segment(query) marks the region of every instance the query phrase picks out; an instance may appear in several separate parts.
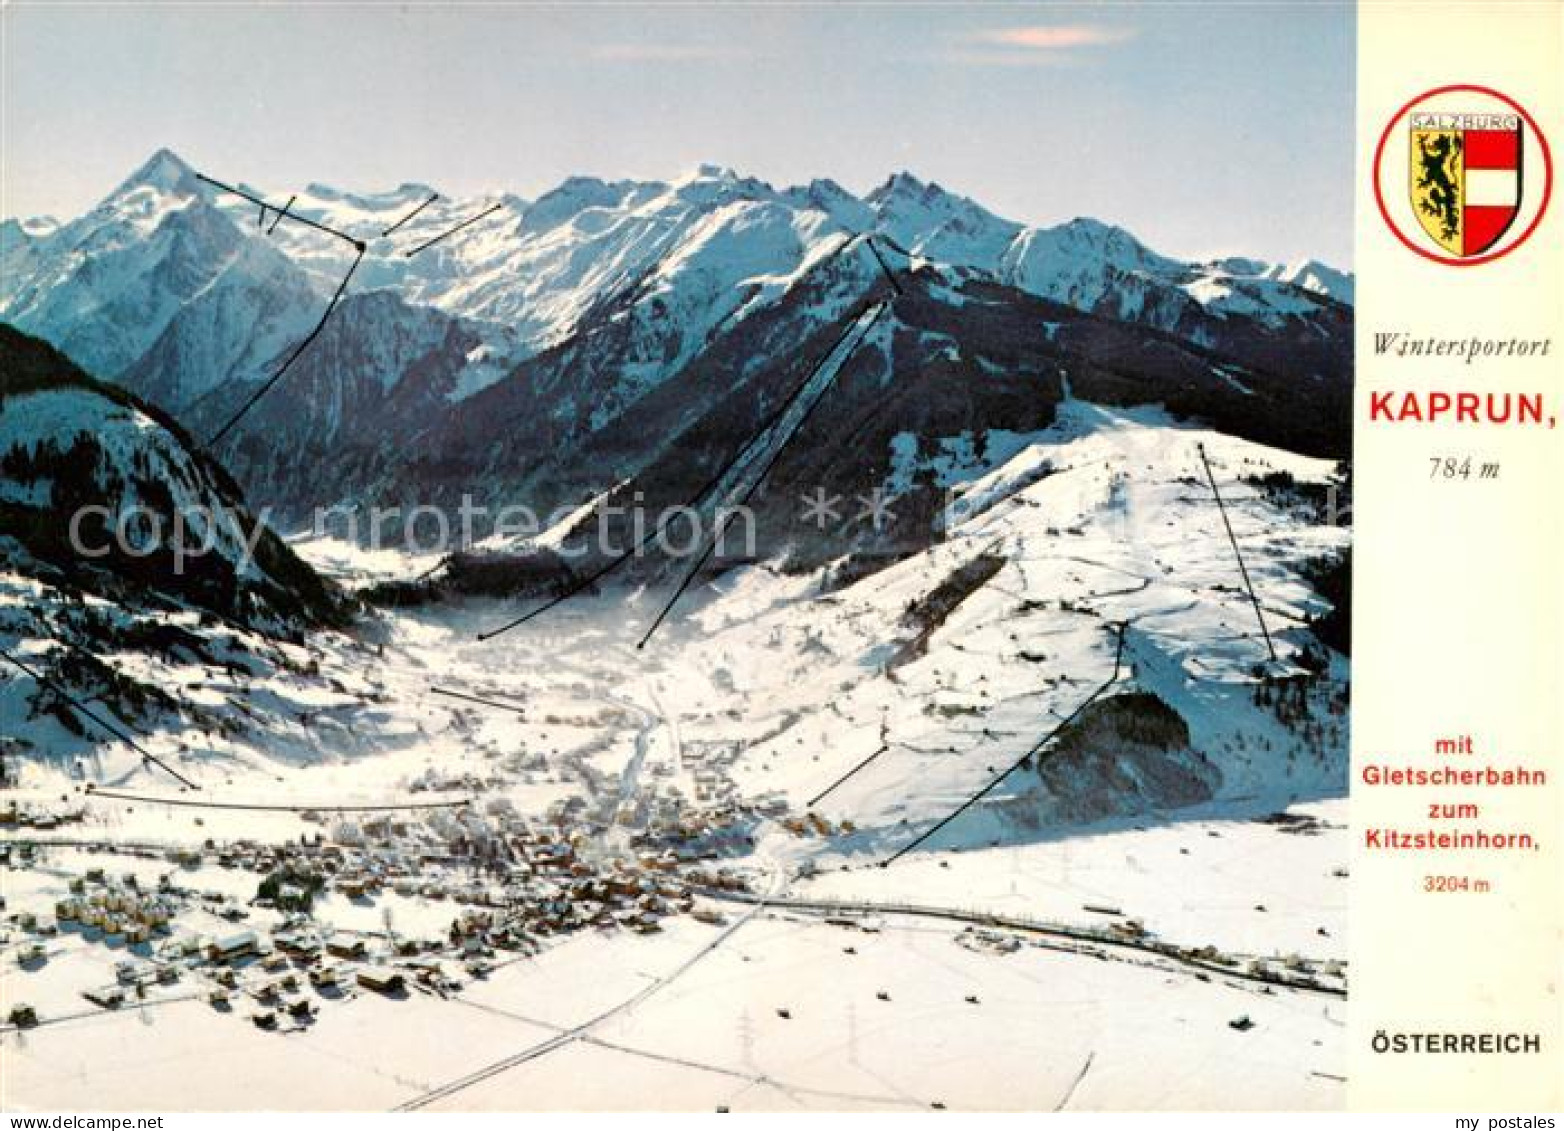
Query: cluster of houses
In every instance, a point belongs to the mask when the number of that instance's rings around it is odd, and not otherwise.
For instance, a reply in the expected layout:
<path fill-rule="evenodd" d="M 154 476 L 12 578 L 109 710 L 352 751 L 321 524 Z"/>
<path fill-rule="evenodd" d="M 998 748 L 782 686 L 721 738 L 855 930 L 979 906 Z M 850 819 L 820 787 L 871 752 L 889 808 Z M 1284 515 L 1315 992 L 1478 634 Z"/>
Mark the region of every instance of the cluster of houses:
<path fill-rule="evenodd" d="M 252 998 L 256 1007 L 250 1018 L 259 1028 L 278 1029 L 285 1020 L 294 1027 L 308 1024 L 319 1010 L 319 998 L 347 996 L 357 987 L 395 997 L 405 993 L 412 973 L 427 986 L 446 992 L 459 986 L 436 961 L 409 957 L 405 969 L 385 964 L 364 936 L 322 932 L 318 925 L 303 917 L 293 917 L 268 940 L 253 929 L 209 941 L 205 961 L 216 970 L 207 1000 L 216 1008 L 229 1010 L 240 993 Z"/>
<path fill-rule="evenodd" d="M 13 799 L 0 807 L 0 828 L 11 829 L 28 829 L 46 831 L 81 822 L 84 816 L 84 808 L 79 804 L 44 805 L 22 804 Z"/>
<path fill-rule="evenodd" d="M 279 844 L 243 839 L 156 850 L 101 843 L 98 852 L 158 857 L 175 866 L 148 891 L 131 873 L 111 879 L 102 868 L 89 868 L 54 905 L 54 923 L 23 923 L 34 939 L 75 926 L 84 938 L 126 948 L 114 982 L 86 991 L 89 1001 L 113 1009 L 159 985 L 196 977 L 216 1009 L 252 1000 L 254 1022 L 268 1029 L 307 1024 L 321 999 L 358 993 L 453 992 L 462 978 L 483 977 L 504 957 L 534 954 L 552 937 L 592 929 L 655 932 L 667 917 L 695 913 L 694 888 L 744 890 L 746 881 L 717 862 L 749 851 L 755 826 L 765 819 L 795 820 L 799 835 L 824 834 L 817 820 L 790 817 L 782 793 L 741 800 L 725 789 L 708 789 L 705 803 L 690 803 L 670 781 L 653 781 L 632 801 L 621 798 L 618 778 L 601 774 L 601 789 L 558 800 L 541 819 L 527 819 L 503 798 L 443 809 L 355 815 L 324 810 L 304 815 L 318 830 Z M 365 905 L 389 896 L 451 905 L 448 928 L 428 938 L 393 932 L 389 913 L 381 932 L 346 934 L 331 928 L 318 903 L 335 897 Z M 193 890 L 179 878 L 211 866 L 255 874 L 257 889 L 253 899 Z M 13 803 L 0 811 L 5 824 L 46 828 L 82 815 L 25 810 Z M 430 773 L 412 784 L 415 791 L 477 790 L 493 783 Z M 183 932 L 199 911 L 224 921 L 204 934 Z M 43 955 L 36 940 L 15 951 L 24 964 Z"/>
<path fill-rule="evenodd" d="M 828 837 L 839 834 L 846 835 L 855 831 L 855 827 L 851 821 L 845 820 L 835 824 L 813 812 L 801 816 L 784 816 L 779 822 L 785 830 L 797 837 Z"/>
<path fill-rule="evenodd" d="M 322 831 L 276 845 L 245 839 L 171 848 L 160 854 L 172 868 L 153 883 L 94 867 L 69 881 L 69 893 L 55 902 L 52 924 L 29 913 L 14 920 L 36 938 L 74 927 L 87 939 L 124 947 L 114 982 L 85 990 L 87 999 L 106 1009 L 118 1008 L 159 986 L 197 977 L 214 1008 L 230 1009 L 247 1002 L 254 1023 L 276 1031 L 309 1023 L 322 999 L 363 992 L 448 994 L 459 988 L 461 978 L 484 977 L 502 957 L 535 954 L 551 937 L 589 929 L 657 932 L 663 919 L 695 910 L 690 884 L 682 877 L 690 855 L 646 838 L 608 857 L 565 811 L 561 822 L 532 826 L 502 809 L 485 817 L 464 813 L 431 822 L 387 814 L 353 824 L 345 843 Z M 451 917 L 444 933 L 422 938 L 393 932 L 347 933 L 333 929 L 312 904 L 331 894 L 364 904 L 387 895 L 451 904 Z M 257 895 L 249 900 L 197 889 L 180 878 L 212 865 L 256 874 Z M 227 923 L 207 934 L 183 933 L 197 911 Z M 740 888 L 743 882 L 721 870 L 696 873 L 697 882 Z M 24 966 L 43 957 L 41 945 L 33 940 L 15 951 Z M 131 850 L 105 844 L 101 850 L 119 855 Z"/>
<path fill-rule="evenodd" d="M 417 857 L 390 857 L 374 848 L 317 843 L 273 847 L 257 855 L 258 846 L 235 846 L 239 856 L 301 873 L 305 867 L 319 868 L 328 888 L 351 898 L 368 899 L 385 892 L 453 901 L 453 917 L 443 938 L 333 932 L 307 913 L 288 914 L 269 938 L 254 929 L 207 941 L 200 961 L 216 972 L 209 999 L 216 1008 L 232 1008 L 240 993 L 255 1000 L 254 1023 L 269 1030 L 308 1024 L 316 997 L 340 996 L 363 990 L 398 996 L 411 991 L 445 995 L 460 988 L 462 977 L 483 977 L 492 969 L 499 954 L 528 955 L 539 951 L 545 937 L 590 928 L 623 928 L 642 932 L 657 930 L 661 918 L 691 910 L 694 902 L 686 885 L 674 874 L 675 859 L 649 854 L 600 866 L 584 861 L 569 844 L 536 838 L 507 846 L 518 855 L 513 865 L 464 872 L 453 866 L 459 857 Z"/>
<path fill-rule="evenodd" d="M 71 895 L 55 903 L 55 918 L 58 924 L 78 924 L 85 928 L 96 928 L 105 940 L 121 939 L 131 945 L 147 942 L 155 932 L 166 929 L 179 908 L 172 896 L 165 892 L 142 892 L 134 875 L 128 873 L 121 884 L 110 882 L 102 869 L 90 869 L 86 876 L 70 880 Z"/>
<path fill-rule="evenodd" d="M 680 749 L 681 767 L 693 775 L 695 799 L 699 803 L 719 803 L 733 800 L 736 795 L 735 785 L 722 768 L 737 758 L 742 748 L 740 744 L 728 742 L 702 742 L 693 740 L 684 742 Z"/>
<path fill-rule="evenodd" d="M 469 771 L 454 773 L 428 768 L 409 782 L 408 787 L 411 792 L 417 793 L 426 791 L 444 793 L 460 792 L 471 794 L 494 788 L 504 783 L 496 779 L 482 777 Z"/>

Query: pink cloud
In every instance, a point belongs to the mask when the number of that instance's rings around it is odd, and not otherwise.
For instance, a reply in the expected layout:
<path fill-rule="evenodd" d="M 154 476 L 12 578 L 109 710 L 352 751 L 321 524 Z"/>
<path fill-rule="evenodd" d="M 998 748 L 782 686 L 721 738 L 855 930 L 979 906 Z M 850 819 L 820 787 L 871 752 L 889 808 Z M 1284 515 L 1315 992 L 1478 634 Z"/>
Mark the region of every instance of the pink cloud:
<path fill-rule="evenodd" d="M 979 32 L 969 37 L 970 41 L 994 46 L 1042 51 L 1054 51 L 1080 47 L 1107 45 L 1125 41 L 1133 35 L 1132 29 L 1092 25 L 1059 25 L 1004 28 Z"/>

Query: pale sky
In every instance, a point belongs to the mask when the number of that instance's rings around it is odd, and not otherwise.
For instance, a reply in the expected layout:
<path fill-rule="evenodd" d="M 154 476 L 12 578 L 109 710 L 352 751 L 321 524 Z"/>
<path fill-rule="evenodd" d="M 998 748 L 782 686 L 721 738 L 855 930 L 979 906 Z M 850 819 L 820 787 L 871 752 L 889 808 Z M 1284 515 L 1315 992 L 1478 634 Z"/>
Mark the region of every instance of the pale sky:
<path fill-rule="evenodd" d="M 1354 14 L 1351 4 L 845 5 L 734 5 L 310 4 L 58 4 L 12 0 L 0 10 L 4 55 L 0 62 L 0 216 L 75 216 L 97 201 L 162 145 L 214 176 L 284 194 L 313 181 L 370 192 L 417 180 L 455 196 L 507 189 L 531 200 L 572 174 L 669 179 L 703 161 L 784 185 L 825 175 L 862 194 L 900 168 L 971 197 L 1006 218 L 1045 225 L 1085 214 L 1126 227 L 1156 250 L 1184 257 L 1242 253 L 1280 261 L 1310 256 L 1350 268 L 1352 226 Z"/>

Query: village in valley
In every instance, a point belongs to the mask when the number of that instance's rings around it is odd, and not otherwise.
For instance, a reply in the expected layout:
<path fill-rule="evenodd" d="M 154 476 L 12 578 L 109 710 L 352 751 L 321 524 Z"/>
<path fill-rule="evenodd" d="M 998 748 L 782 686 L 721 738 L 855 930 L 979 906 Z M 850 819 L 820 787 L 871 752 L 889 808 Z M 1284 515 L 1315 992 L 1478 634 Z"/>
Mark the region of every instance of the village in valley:
<path fill-rule="evenodd" d="M 299 1032 L 314 1024 L 321 1011 L 345 1007 L 366 993 L 394 1001 L 420 997 L 452 999 L 465 988 L 579 933 L 650 935 L 676 916 L 713 927 L 726 925 L 737 909 L 760 909 L 753 833 L 762 824 L 796 839 L 852 833 L 811 813 L 794 817 L 780 794 L 749 802 L 734 799 L 729 781 L 702 770 L 703 793 L 724 795 L 715 805 L 681 806 L 676 792 L 652 800 L 592 802 L 578 795 L 552 803 L 541 820 L 524 819 L 504 798 L 437 800 L 483 783 L 424 775 L 412 784 L 409 808 L 367 814 L 306 808 L 288 816 L 306 830 L 285 840 L 204 838 L 180 844 L 135 843 L 103 836 L 102 806 L 118 803 L 85 784 L 51 804 L 0 797 L 0 867 L 4 874 L 0 943 L 12 967 L 0 974 L 5 1030 L 15 1034 L 96 1011 L 108 1013 L 193 1001 L 269 1033 Z M 1001 958 L 1049 933 L 1078 952 L 1106 957 L 1094 943 L 1162 956 L 1197 971 L 1286 989 L 1341 993 L 1346 963 L 1278 953 L 1266 960 L 1162 941 L 1115 905 L 1085 903 L 1081 909 L 1102 923 L 1091 928 L 974 914 L 952 940 L 971 954 Z M 883 919 L 864 904 L 813 907 L 815 920 L 842 931 L 879 933 Z M 1229 1022 L 1239 1033 L 1254 1025 L 1246 1013 Z"/>
<path fill-rule="evenodd" d="M 94 596 L 83 603 L 130 634 L 207 630 L 204 649 L 113 650 L 115 670 L 190 705 L 179 726 L 108 742 L 47 696 L 24 731 L 0 738 L 0 1036 L 7 1103 L 59 1108 L 91 1077 L 95 1106 L 224 1109 L 273 1078 L 290 1082 L 274 1103 L 285 1109 L 770 1108 L 786 1105 L 874 1110 L 1127 1105 L 1339 1104 L 1347 980 L 1345 803 L 1335 795 L 1345 747 L 1346 660 L 1321 653 L 1306 632 L 1321 603 L 1279 564 L 1341 544 L 1340 531 L 1280 523 L 1269 495 L 1245 494 L 1244 517 L 1267 534 L 1279 662 L 1265 667 L 1225 541 L 1188 538 L 1189 522 L 1145 519 L 1151 542 L 1127 546 L 1113 529 L 1033 540 L 1103 506 L 1212 521 L 1188 437 L 1152 419 L 1062 424 L 1075 472 L 1035 476 L 1025 452 L 1005 480 L 1022 501 L 968 518 L 975 528 L 845 589 L 818 594 L 818 578 L 756 569 L 727 578 L 644 652 L 626 638 L 656 610 L 646 593 L 582 594 L 542 629 L 477 640 L 512 609 L 498 600 L 379 610 L 355 630 L 273 639 L 177 610 L 132 614 Z M 356 591 L 427 570 L 429 562 L 320 539 L 294 543 L 316 565 Z M 1252 475 L 1330 476 L 1330 466 L 1205 436 L 1222 458 Z M 38 581 L 0 572 L 0 605 L 26 611 L 48 595 Z M 1092 719 L 1042 757 L 1019 759 L 1101 695 Z M 1013 558 L 971 561 L 1000 531 L 1018 542 Z M 1166 443 L 1178 454 L 1154 475 L 1142 454 Z M 0 684 L 20 716 L 29 680 Z M 1240 1066 L 1238 1073 L 1188 1073 L 1204 1059 Z M 1138 481 L 1116 468 L 1140 457 Z"/>
<path fill-rule="evenodd" d="M 244 839 L 158 847 L 91 838 L 91 787 L 58 808 L 0 802 L 0 863 L 8 872 L 1 941 L 22 971 L 43 970 L 61 953 L 98 960 L 71 964 L 95 972 L 112 965 L 113 981 L 79 987 L 81 998 L 105 1010 L 197 992 L 216 1009 L 245 1013 L 261 1029 L 307 1024 L 322 1004 L 361 992 L 449 994 L 504 963 L 532 956 L 551 939 L 584 930 L 656 933 L 665 917 L 688 914 L 711 924 L 726 921 L 721 910 L 697 903 L 693 891 L 744 891 L 748 882 L 720 861 L 745 836 L 738 830 L 777 806 L 728 803 L 700 812 L 663 804 L 642 832 L 628 832 L 643 806 L 631 801 L 594 814 L 579 796 L 552 806 L 545 821 L 525 821 L 505 801 L 491 801 L 481 818 L 475 804 L 452 802 L 350 819 L 307 809 L 298 820 L 321 829 L 278 844 Z M 7 993 L 8 1024 L 22 1029 L 53 1018 Z M 344 926 L 328 910 L 333 902 L 361 911 L 381 909 L 375 929 Z M 605 833 L 625 849 L 608 856 L 599 846 Z M 397 908 L 408 909 L 409 927 L 399 930 Z"/>

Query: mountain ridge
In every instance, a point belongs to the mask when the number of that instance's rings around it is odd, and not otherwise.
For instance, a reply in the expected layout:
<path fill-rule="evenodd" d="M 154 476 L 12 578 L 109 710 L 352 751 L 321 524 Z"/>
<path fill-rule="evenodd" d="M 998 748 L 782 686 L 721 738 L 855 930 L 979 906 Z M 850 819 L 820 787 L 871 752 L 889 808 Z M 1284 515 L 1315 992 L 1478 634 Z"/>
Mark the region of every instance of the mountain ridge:
<path fill-rule="evenodd" d="M 875 442 L 919 428 L 924 443 L 1007 427 L 1017 408 L 985 389 L 996 366 L 1054 372 L 1081 394 L 1126 404 L 1161 404 L 1315 456 L 1346 457 L 1350 444 L 1351 313 L 1349 276 L 1319 264 L 1274 265 L 1237 257 L 1196 264 L 1158 255 L 1122 228 L 1083 216 L 1053 227 L 1026 227 L 906 171 L 859 198 L 828 179 L 782 188 L 709 164 L 667 182 L 572 177 L 530 203 L 511 196 L 456 200 L 410 181 L 384 194 L 309 186 L 290 208 L 366 240 L 349 289 L 319 337 L 224 446 L 223 458 L 255 499 L 296 520 L 321 507 L 443 498 L 456 487 L 549 509 L 633 480 L 680 456 L 679 436 L 746 436 L 794 367 L 789 355 L 875 292 L 907 291 L 866 350 L 878 355 L 874 381 L 849 381 L 832 411 L 867 421 L 878 402 L 912 415 L 874 428 Z M 167 409 L 199 434 L 209 435 L 274 374 L 316 322 L 354 259 L 348 245 L 295 222 L 204 184 L 178 155 L 161 149 L 92 211 L 39 236 L 9 220 L 0 232 L 6 274 L 0 316 Z M 890 451 L 858 449 L 844 475 L 861 486 L 889 465 Z M 778 473 L 799 482 L 832 453 L 804 447 Z M 924 387 L 933 415 L 891 392 Z M 673 504 L 688 475 L 666 474 Z"/>

